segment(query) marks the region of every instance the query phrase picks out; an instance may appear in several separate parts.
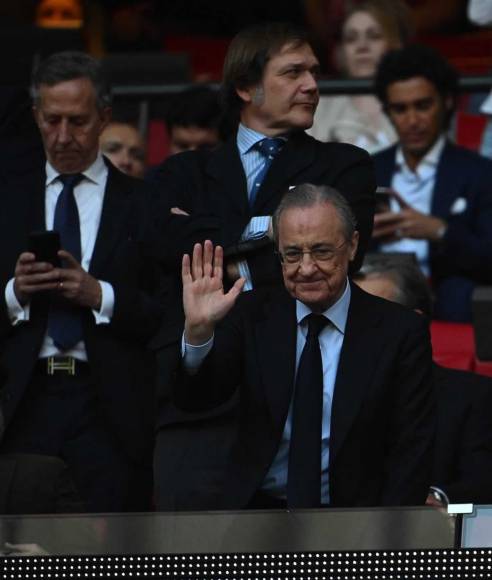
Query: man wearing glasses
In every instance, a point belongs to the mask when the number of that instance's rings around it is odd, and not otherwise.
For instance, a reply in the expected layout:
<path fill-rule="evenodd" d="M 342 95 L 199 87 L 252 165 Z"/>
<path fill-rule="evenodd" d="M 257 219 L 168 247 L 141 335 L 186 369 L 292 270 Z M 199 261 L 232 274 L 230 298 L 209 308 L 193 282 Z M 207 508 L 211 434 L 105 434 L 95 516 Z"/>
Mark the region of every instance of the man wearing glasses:
<path fill-rule="evenodd" d="M 192 258 L 183 257 L 183 294 L 186 319 L 182 346 L 183 360 L 181 378 L 174 391 L 174 403 L 190 413 L 214 409 L 238 393 L 238 424 L 225 465 L 222 485 L 211 490 L 207 506 L 221 509 L 347 506 L 414 505 L 425 503 L 429 480 L 434 426 L 431 380 L 431 349 L 426 325 L 413 312 L 363 292 L 348 282 L 348 267 L 356 254 L 359 236 L 351 210 L 345 198 L 331 187 L 302 184 L 287 192 L 273 217 L 273 231 L 282 267 L 284 287 L 246 292 L 239 297 L 245 280 L 241 279 L 225 294 L 222 283 L 222 249 L 207 242 L 195 246 Z M 210 448 L 206 461 L 214 462 L 214 448 Z"/>

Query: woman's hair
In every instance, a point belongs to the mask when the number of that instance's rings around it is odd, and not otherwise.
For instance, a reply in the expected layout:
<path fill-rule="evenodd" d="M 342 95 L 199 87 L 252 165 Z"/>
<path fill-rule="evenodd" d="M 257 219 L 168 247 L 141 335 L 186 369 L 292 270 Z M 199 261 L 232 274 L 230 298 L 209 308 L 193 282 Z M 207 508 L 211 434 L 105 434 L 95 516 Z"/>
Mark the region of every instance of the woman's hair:
<path fill-rule="evenodd" d="M 343 28 L 348 19 L 355 13 L 366 12 L 370 14 L 380 25 L 384 34 L 388 41 L 390 48 L 396 48 L 409 42 L 413 35 L 413 30 L 411 23 L 410 11 L 406 3 L 402 0 L 364 0 L 360 2 L 349 1 L 343 22 L 339 32 L 339 42 L 343 41 Z"/>

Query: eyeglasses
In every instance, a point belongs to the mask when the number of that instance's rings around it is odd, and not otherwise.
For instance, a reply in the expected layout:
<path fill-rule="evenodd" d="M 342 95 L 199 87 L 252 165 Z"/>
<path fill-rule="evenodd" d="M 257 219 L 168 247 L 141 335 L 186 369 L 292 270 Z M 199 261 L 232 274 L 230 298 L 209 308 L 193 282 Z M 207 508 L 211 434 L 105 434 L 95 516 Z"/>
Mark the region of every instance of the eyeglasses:
<path fill-rule="evenodd" d="M 326 263 L 333 261 L 342 247 L 347 244 L 347 240 L 346 240 L 336 247 L 322 246 L 315 247 L 309 250 L 301 250 L 293 248 L 285 250 L 284 252 L 277 252 L 277 253 L 282 264 L 287 265 L 297 265 L 301 263 L 305 254 L 309 254 L 312 260 L 317 263 L 319 262 Z"/>

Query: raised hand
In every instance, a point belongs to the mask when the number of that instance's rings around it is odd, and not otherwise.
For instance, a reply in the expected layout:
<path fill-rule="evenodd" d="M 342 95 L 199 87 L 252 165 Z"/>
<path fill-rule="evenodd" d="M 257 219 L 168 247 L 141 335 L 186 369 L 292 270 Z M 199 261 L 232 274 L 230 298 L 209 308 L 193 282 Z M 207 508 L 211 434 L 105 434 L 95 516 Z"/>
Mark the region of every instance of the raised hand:
<path fill-rule="evenodd" d="M 184 254 L 182 264 L 183 302 L 185 317 L 185 339 L 187 343 L 197 345 L 205 343 L 213 335 L 214 327 L 232 308 L 244 285 L 245 278 L 239 278 L 228 292 L 224 294 L 223 283 L 223 251 L 220 245 L 214 248 L 211 241 L 207 240 L 203 245 L 195 243 L 191 264 L 189 254 Z"/>

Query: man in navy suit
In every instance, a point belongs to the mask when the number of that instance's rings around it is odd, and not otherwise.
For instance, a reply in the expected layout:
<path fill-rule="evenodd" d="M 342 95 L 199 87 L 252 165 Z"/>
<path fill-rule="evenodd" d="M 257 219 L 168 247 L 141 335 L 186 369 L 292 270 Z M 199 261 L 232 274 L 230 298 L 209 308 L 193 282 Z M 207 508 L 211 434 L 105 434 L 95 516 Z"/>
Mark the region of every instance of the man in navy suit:
<path fill-rule="evenodd" d="M 237 430 L 229 434 L 230 452 L 211 444 L 203 456 L 186 458 L 199 468 L 207 463 L 213 471 L 223 460 L 223 481 L 210 478 L 208 490 L 199 490 L 202 506 L 229 509 L 280 507 L 415 505 L 424 503 L 430 481 L 430 464 L 434 431 L 430 341 L 425 322 L 418 315 L 398 305 L 370 296 L 350 283 L 347 276 L 349 265 L 356 255 L 358 236 L 352 214 L 345 199 L 331 187 L 303 184 L 285 194 L 274 216 L 273 225 L 285 286 L 240 293 L 245 279 L 241 279 L 225 294 L 222 283 L 222 249 L 207 242 L 195 245 L 192 261 L 187 254 L 183 260 L 183 300 L 186 317 L 183 341 L 183 367 L 173 393 L 176 406 L 199 417 L 203 411 L 216 409 L 237 395 Z M 176 508 L 188 502 L 185 496 L 198 486 L 192 474 L 181 482 L 181 497 L 176 496 Z"/>
<path fill-rule="evenodd" d="M 110 118 L 110 96 L 97 62 L 84 53 L 57 53 L 41 64 L 33 78 L 32 90 L 34 114 L 43 142 L 46 160 L 2 185 L 0 284 L 5 295 L 0 313 L 1 364 L 7 374 L 0 395 L 6 428 L 1 453 L 26 453 L 61 457 L 66 462 L 83 500 L 91 511 L 143 510 L 149 506 L 151 493 L 151 457 L 153 438 L 153 360 L 145 345 L 160 323 L 163 308 L 155 295 L 157 288 L 154 264 L 141 245 L 150 219 L 148 208 L 149 186 L 116 170 L 99 152 L 98 136 Z M 61 248 L 54 260 L 40 258 L 37 247 L 27 250 L 31 231 L 57 229 L 61 237 Z"/>
<path fill-rule="evenodd" d="M 370 238 L 373 216 L 375 183 L 372 163 L 365 151 L 347 144 L 319 142 L 304 133 L 312 124 L 319 97 L 317 82 L 319 64 L 304 32 L 291 24 L 263 23 L 240 32 L 232 41 L 226 55 L 222 87 L 226 112 L 237 129 L 224 144 L 211 151 L 191 151 L 170 157 L 153 175 L 161 185 L 164 218 L 172 207 L 190 215 L 180 215 L 181 227 L 171 237 L 171 243 L 181 240 L 202 242 L 207 238 L 224 246 L 227 261 L 225 273 L 231 283 L 242 274 L 247 278 L 245 290 L 271 284 L 281 284 L 281 273 L 274 255 L 271 233 L 271 218 L 283 194 L 292 186 L 307 182 L 335 187 L 347 198 L 355 214 L 360 234 L 360 244 L 352 269 L 358 269 Z M 270 158 L 260 147 L 268 141 L 274 142 L 276 150 Z M 193 245 L 177 246 L 174 253 L 179 257 Z"/>
<path fill-rule="evenodd" d="M 476 283 L 490 283 L 492 276 L 490 267 L 492 253 L 492 162 L 470 151 L 452 144 L 445 135 L 454 109 L 457 86 L 457 75 L 447 62 L 431 48 L 415 45 L 389 52 L 381 62 L 376 77 L 376 91 L 399 136 L 398 144 L 374 156 L 378 186 L 391 187 L 390 206 L 376 215 L 373 236 L 382 252 L 414 252 L 422 270 L 431 280 L 435 294 L 435 317 L 445 320 L 466 321 L 471 320 L 471 294 Z"/>

